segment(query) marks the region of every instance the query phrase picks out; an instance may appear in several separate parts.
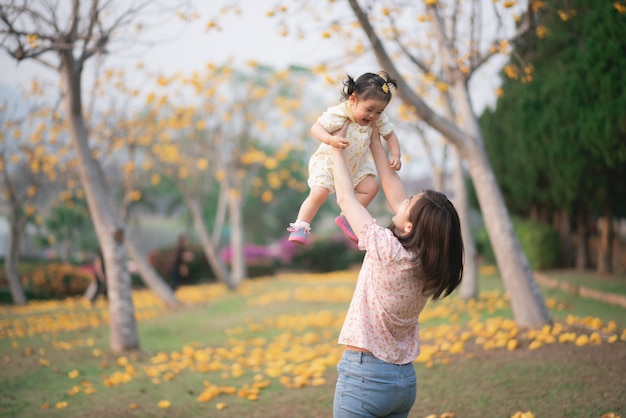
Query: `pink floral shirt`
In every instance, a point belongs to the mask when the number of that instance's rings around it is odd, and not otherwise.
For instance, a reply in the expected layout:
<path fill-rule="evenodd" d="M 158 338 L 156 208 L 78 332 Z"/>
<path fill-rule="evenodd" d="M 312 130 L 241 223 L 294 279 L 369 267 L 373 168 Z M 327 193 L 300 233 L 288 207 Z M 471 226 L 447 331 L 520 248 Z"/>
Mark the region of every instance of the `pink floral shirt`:
<path fill-rule="evenodd" d="M 428 299 L 423 293 L 423 285 L 417 274 L 417 262 L 411 260 L 412 254 L 407 251 L 389 229 L 379 226 L 374 218 L 363 227 L 358 246 L 366 253 L 358 278 L 354 294 L 339 336 L 338 343 L 366 349 L 377 358 L 393 364 L 405 364 L 413 361 L 419 356 L 419 331 L 418 318 Z"/>

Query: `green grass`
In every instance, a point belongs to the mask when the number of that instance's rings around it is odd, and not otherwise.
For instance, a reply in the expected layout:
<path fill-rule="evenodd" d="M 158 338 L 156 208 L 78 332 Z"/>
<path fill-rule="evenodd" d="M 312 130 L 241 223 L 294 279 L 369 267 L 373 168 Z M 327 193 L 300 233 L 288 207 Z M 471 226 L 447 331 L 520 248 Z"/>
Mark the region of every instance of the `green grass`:
<path fill-rule="evenodd" d="M 159 316 L 138 321 L 141 349 L 124 355 L 125 360 L 135 371 L 130 381 L 109 387 L 104 384 L 114 373 L 128 371 L 119 357 L 108 350 L 109 331 L 105 326 L 56 333 L 38 332 L 28 337 L 0 338 L 0 417 L 108 417 L 112 416 L 163 417 L 213 416 L 218 417 L 327 417 L 331 415 L 336 373 L 334 367 L 341 351 L 336 338 L 354 286 L 355 272 L 319 275 L 291 275 L 248 281 L 237 292 L 219 291 L 209 294 L 204 301 L 184 309 L 168 312 L 159 307 Z M 623 342 L 577 347 L 574 343 L 546 345 L 538 350 L 528 350 L 526 341 L 521 340 L 521 348 L 511 351 L 504 349 L 486 350 L 468 340 L 463 355 L 438 351 L 430 362 L 415 362 L 418 379 L 418 397 L 410 418 L 421 418 L 450 411 L 457 417 L 510 417 L 518 411 L 532 411 L 536 417 L 599 417 L 608 412 L 626 415 L 626 350 Z M 427 307 L 421 327 L 423 336 L 433 330 L 450 328 L 452 334 L 467 330 L 467 322 L 513 317 L 505 299 L 492 295 L 505 292 L 498 276 L 483 276 L 479 286 L 491 295 L 480 299 L 481 309 L 474 309 L 452 297 Z M 626 326 L 625 309 L 583 299 L 568 292 L 543 289 L 544 299 L 556 301 L 551 314 L 557 322 L 569 316 L 601 318 L 604 324 L 614 320 L 622 331 Z M 102 300 L 93 310 L 78 300 L 71 309 L 65 304 L 50 305 L 50 311 L 32 308 L 20 309 L 0 306 L 0 331 L 6 333 L 17 320 L 55 319 L 71 321 L 88 314 L 106 315 L 106 304 Z M 326 381 L 321 385 L 287 389 L 277 377 L 268 377 L 266 372 L 277 361 L 283 368 L 281 375 L 294 379 L 298 367 L 312 367 L 314 361 L 327 357 L 329 361 L 321 372 Z M 270 380 L 269 387 L 262 389 L 256 401 L 225 394 L 205 403 L 196 400 L 207 383 L 244 389 L 251 387 L 257 379 Z M 196 363 L 183 356 L 188 351 L 211 353 L 211 359 L 221 364 L 222 370 L 200 372 Z M 168 359 L 156 383 L 147 373 L 158 353 L 165 353 Z M 148 306 L 154 309 L 149 292 L 143 291 L 136 306 L 139 315 Z M 181 299 L 206 291 L 206 286 L 182 288 Z M 168 410 L 156 406 L 160 400 L 168 400 L 173 404 Z M 68 401 L 68 408 L 56 410 L 55 403 Z M 424 338 L 423 347 L 441 342 Z M 216 410 L 217 402 L 226 402 L 227 409 Z M 85 394 L 86 385 L 95 388 L 95 393 Z M 74 386 L 82 388 L 78 394 L 69 394 Z M 69 378 L 72 370 L 78 370 L 79 377 Z M 76 316 L 50 316 L 62 312 Z M 243 374 L 234 373 L 238 366 Z M 50 409 L 40 408 L 46 402 Z"/>

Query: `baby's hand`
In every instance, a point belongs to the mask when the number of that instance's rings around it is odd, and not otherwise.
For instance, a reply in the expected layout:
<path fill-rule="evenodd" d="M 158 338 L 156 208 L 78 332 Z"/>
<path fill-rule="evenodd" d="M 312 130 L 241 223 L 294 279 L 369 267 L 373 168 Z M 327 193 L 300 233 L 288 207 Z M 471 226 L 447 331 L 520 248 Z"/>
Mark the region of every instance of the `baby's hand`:
<path fill-rule="evenodd" d="M 343 125 L 340 129 L 336 131 L 331 134 L 331 140 L 328 144 L 336 148 L 343 149 L 347 148 L 350 144 L 348 139 L 346 137 L 347 128 L 350 123 L 350 121 L 347 117 Z"/>
<path fill-rule="evenodd" d="M 392 155 L 389 161 L 390 163 L 390 167 L 396 171 L 399 171 L 401 167 L 401 158 L 398 156 L 394 156 Z"/>
<path fill-rule="evenodd" d="M 350 144 L 347 138 L 344 137 L 332 136 L 331 139 L 328 144 L 336 148 L 343 149 L 347 148 Z"/>

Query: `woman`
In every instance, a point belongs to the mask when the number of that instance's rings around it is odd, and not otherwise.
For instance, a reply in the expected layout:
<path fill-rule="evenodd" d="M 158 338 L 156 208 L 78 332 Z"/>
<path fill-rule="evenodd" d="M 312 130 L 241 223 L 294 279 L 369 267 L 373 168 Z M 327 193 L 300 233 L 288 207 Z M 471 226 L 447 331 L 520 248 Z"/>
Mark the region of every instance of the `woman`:
<path fill-rule="evenodd" d="M 419 334 L 418 317 L 429 298 L 435 300 L 448 295 L 460 284 L 463 267 L 463 247 L 459 218 L 451 202 L 441 193 L 430 190 L 408 197 L 399 176 L 390 165 L 375 126 L 370 146 L 384 194 L 394 214 L 391 225 L 387 228 L 377 225 L 376 221 L 355 197 L 348 169 L 341 149 L 335 149 L 333 154 L 337 202 L 357 236 L 360 249 L 366 252 L 349 309 L 339 337 L 339 343 L 345 345 L 346 349 L 338 366 L 338 378 L 334 402 L 334 417 L 407 417 L 416 397 L 416 377 L 412 362 L 419 356 Z"/>

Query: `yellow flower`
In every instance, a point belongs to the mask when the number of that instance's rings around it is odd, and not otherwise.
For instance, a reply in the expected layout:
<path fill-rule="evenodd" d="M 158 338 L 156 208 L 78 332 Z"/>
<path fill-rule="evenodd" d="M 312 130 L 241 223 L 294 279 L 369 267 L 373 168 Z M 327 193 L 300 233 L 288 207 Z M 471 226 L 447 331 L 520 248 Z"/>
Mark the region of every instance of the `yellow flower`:
<path fill-rule="evenodd" d="M 171 407 L 171 402 L 167 400 L 160 400 L 158 403 L 158 407 L 162 409 L 166 409 Z"/>

